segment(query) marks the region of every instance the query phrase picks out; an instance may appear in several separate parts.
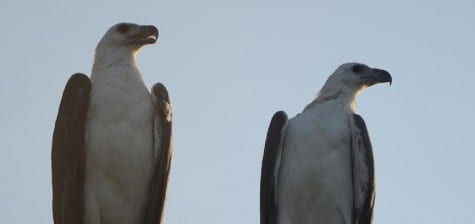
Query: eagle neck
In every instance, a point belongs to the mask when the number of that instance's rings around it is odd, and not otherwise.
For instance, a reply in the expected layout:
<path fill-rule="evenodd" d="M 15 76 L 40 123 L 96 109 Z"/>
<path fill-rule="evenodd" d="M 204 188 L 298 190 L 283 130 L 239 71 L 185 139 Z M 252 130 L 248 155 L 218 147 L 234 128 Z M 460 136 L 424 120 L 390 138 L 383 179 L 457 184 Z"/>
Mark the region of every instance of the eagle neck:
<path fill-rule="evenodd" d="M 358 92 L 354 93 L 347 93 L 349 92 L 339 91 L 341 92 L 336 92 L 332 94 L 320 94 L 309 104 L 305 107 L 304 111 L 308 109 L 312 108 L 318 105 L 331 104 L 338 106 L 340 106 L 354 113 L 356 109 L 356 97 Z"/>
<path fill-rule="evenodd" d="M 99 46 L 98 46 L 96 49 L 93 67 L 93 71 L 102 70 L 112 66 L 123 65 L 136 66 L 135 59 L 136 53 L 132 50 L 128 48 L 124 47 Z"/>

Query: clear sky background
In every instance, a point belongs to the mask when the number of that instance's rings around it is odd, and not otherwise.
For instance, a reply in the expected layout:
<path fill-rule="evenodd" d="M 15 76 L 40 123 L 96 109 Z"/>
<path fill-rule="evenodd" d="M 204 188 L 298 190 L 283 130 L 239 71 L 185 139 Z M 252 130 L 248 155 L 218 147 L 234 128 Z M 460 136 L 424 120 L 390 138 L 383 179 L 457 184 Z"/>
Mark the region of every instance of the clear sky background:
<path fill-rule="evenodd" d="M 373 0 L 349 1 L 210 0 L 140 1 L 111 0 L 107 1 L 6 1 L 0 6 L 1 35 L 0 74 L 0 223 L 52 223 L 50 161 L 51 139 L 59 102 L 65 84 L 70 75 L 76 72 L 90 73 L 95 45 L 110 26 L 122 21 L 156 25 L 160 30 L 159 44 L 145 47 L 137 59 L 148 87 L 157 82 L 165 83 L 170 93 L 174 111 L 174 152 L 165 219 L 168 224 L 245 224 L 258 223 L 260 165 L 267 128 L 274 111 L 285 110 L 290 117 L 296 115 L 312 100 L 328 76 L 342 63 L 356 61 L 387 70 L 393 75 L 393 86 L 377 85 L 360 94 L 357 110 L 365 119 L 371 135 L 375 154 L 377 193 L 374 223 L 396 224 L 405 223 L 475 223 L 474 117 L 475 75 L 475 2 L 471 0 L 437 1 L 420 0 L 377 1 Z"/>

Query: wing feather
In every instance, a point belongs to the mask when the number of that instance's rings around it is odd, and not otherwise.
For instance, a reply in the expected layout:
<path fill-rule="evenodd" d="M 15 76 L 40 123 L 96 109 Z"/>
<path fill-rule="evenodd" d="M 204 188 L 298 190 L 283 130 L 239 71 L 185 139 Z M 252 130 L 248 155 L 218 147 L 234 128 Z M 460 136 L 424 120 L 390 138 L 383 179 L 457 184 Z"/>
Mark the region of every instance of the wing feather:
<path fill-rule="evenodd" d="M 145 224 L 158 224 L 162 223 L 164 207 L 166 196 L 168 180 L 171 165 L 172 151 L 172 112 L 171 105 L 167 90 L 163 84 L 157 82 L 152 89 L 152 99 L 154 103 L 154 132 L 155 162 L 153 174 L 150 185 L 149 195 L 147 205 L 145 219 Z"/>
<path fill-rule="evenodd" d="M 350 120 L 350 125 L 352 133 L 352 156 L 353 178 L 354 216 L 354 224 L 368 224 L 372 223 L 375 194 L 374 167 L 374 161 L 372 147 L 367 129 L 363 119 L 359 114 L 354 114 Z"/>
<path fill-rule="evenodd" d="M 52 161 L 53 211 L 54 224 L 83 224 L 83 204 L 84 188 L 85 166 L 85 137 L 86 119 L 89 103 L 89 96 L 91 88 L 91 83 L 89 79 L 86 75 L 77 73 L 70 78 L 64 90 L 55 125 L 52 144 L 52 153 L 51 157 Z"/>
<path fill-rule="evenodd" d="M 285 112 L 281 111 L 275 113 L 270 123 L 266 139 L 262 163 L 261 174 L 260 197 L 260 224 L 273 224 L 277 223 L 278 210 L 277 209 L 277 184 L 278 172 L 282 151 L 283 140 L 285 136 L 285 131 L 288 118 Z"/>

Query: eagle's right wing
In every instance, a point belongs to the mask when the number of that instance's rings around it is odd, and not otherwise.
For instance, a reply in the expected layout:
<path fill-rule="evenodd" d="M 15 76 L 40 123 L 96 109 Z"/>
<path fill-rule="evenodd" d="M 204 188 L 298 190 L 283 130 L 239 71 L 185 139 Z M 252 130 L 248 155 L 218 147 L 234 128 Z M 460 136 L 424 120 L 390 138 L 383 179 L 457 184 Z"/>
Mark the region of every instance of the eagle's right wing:
<path fill-rule="evenodd" d="M 285 112 L 279 111 L 274 114 L 269 127 L 266 139 L 261 171 L 260 200 L 260 224 L 276 224 L 278 215 L 277 206 L 277 183 L 279 167 L 282 154 L 282 150 L 288 118 Z"/>
<path fill-rule="evenodd" d="M 51 161 L 52 165 L 53 205 L 53 218 L 55 224 L 83 224 L 83 205 L 84 189 L 85 167 L 85 144 L 86 120 L 89 103 L 91 84 L 89 79 L 86 75 L 77 73 L 71 76 L 64 90 L 55 125 L 53 136 Z"/>

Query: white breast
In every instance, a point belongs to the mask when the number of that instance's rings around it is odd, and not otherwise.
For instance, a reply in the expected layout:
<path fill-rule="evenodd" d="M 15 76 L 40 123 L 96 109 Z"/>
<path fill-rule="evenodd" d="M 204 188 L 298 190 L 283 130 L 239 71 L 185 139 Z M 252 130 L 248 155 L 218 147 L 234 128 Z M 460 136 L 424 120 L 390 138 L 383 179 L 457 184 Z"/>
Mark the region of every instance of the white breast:
<path fill-rule="evenodd" d="M 352 209 L 352 188 L 351 169 L 350 134 L 348 124 L 348 115 L 340 110 L 335 110 L 334 105 L 318 105 L 289 120 L 289 123 L 284 144 L 283 159 L 280 167 L 278 190 L 279 224 L 296 223 L 304 224 L 317 223 L 336 224 L 351 223 Z"/>
<path fill-rule="evenodd" d="M 138 70 L 133 66 L 121 65 L 96 72 L 94 75 L 87 126 L 86 157 L 85 204 L 85 223 L 101 223 L 130 224 L 139 223 L 142 216 L 145 203 L 146 194 L 153 162 L 153 111 L 151 97 L 141 78 Z"/>

